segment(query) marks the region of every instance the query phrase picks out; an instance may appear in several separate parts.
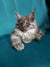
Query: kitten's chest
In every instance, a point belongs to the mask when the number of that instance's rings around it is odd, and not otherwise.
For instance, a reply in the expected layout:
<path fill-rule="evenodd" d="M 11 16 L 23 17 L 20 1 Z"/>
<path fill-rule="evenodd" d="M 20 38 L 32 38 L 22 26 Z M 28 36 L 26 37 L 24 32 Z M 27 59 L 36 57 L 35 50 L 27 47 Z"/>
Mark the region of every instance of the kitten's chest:
<path fill-rule="evenodd" d="M 26 38 L 28 34 L 28 36 L 31 35 L 32 35 L 36 33 L 36 29 L 32 29 L 28 30 L 28 31 L 23 33 L 24 36 L 25 34 Z"/>
<path fill-rule="evenodd" d="M 23 33 L 22 39 L 24 43 L 28 43 L 32 41 L 32 39 L 36 38 L 35 37 L 36 29 L 33 29 L 29 30 L 27 32 Z"/>

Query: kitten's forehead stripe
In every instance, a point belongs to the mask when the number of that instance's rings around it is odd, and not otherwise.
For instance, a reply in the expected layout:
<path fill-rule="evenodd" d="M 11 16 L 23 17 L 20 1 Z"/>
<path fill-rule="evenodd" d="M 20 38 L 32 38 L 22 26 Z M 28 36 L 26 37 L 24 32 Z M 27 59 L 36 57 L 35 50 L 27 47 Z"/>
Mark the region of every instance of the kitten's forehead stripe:
<path fill-rule="evenodd" d="M 18 19 L 19 23 L 21 21 L 25 21 L 25 20 L 29 21 L 29 17 L 27 16 L 22 17 L 19 21 Z"/>

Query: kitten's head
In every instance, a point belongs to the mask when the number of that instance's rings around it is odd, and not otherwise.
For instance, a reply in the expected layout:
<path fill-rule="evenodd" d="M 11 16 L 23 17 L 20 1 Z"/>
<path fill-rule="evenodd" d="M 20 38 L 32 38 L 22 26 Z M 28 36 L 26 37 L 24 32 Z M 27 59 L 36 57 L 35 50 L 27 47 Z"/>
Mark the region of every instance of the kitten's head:
<path fill-rule="evenodd" d="M 29 16 L 22 16 L 16 12 L 17 18 L 17 24 L 16 24 L 19 28 L 19 29 L 23 31 L 27 30 L 28 26 L 29 28 L 30 23 L 34 21 L 35 17 L 34 9 L 30 14 Z"/>

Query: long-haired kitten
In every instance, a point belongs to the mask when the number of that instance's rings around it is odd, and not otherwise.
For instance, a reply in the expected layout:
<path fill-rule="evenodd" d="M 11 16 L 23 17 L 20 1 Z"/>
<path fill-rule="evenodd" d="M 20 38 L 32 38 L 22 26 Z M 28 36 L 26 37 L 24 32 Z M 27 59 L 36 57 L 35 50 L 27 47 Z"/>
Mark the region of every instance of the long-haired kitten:
<path fill-rule="evenodd" d="M 24 48 L 24 43 L 29 43 L 33 40 L 40 40 L 41 36 L 44 35 L 44 32 L 38 28 L 37 23 L 35 17 L 34 9 L 30 14 L 29 16 L 22 16 L 16 12 L 17 18 L 16 28 L 14 30 L 11 37 L 12 46 L 17 50 L 23 50 Z"/>

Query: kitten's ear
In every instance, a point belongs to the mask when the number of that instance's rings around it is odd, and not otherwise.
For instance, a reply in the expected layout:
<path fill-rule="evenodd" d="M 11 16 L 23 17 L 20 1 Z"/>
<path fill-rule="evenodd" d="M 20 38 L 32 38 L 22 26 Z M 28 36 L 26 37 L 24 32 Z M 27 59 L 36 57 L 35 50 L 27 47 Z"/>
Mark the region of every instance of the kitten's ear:
<path fill-rule="evenodd" d="M 30 13 L 29 17 L 31 21 L 32 19 L 32 22 L 35 18 L 35 9 Z"/>
<path fill-rule="evenodd" d="M 16 14 L 18 19 L 21 19 L 22 17 L 20 14 L 15 11 Z"/>

